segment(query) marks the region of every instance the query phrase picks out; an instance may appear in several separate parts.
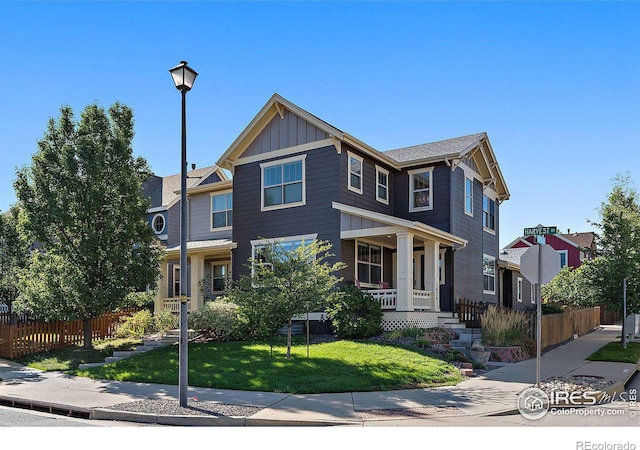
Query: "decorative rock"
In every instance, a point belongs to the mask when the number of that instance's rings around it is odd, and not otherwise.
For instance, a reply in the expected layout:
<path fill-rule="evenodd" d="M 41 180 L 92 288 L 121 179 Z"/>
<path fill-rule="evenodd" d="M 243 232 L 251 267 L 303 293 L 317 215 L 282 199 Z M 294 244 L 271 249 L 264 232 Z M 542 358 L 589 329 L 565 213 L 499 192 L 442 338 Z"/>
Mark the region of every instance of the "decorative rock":
<path fill-rule="evenodd" d="M 473 364 L 471 363 L 464 362 L 460 364 L 463 369 L 471 369 L 473 368 Z"/>
<path fill-rule="evenodd" d="M 469 377 L 473 376 L 473 369 L 467 368 L 462 368 L 460 369 L 459 369 L 462 376 Z"/>

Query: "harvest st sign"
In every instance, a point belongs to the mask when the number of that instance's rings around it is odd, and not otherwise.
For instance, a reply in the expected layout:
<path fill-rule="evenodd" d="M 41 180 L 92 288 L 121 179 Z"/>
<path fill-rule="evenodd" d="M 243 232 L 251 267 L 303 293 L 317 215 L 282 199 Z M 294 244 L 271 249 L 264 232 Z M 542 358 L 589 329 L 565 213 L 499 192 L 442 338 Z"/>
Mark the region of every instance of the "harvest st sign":
<path fill-rule="evenodd" d="M 550 227 L 542 227 L 538 227 L 530 228 L 524 228 L 524 236 L 536 236 L 553 235 L 558 234 L 558 230 L 556 226 Z"/>

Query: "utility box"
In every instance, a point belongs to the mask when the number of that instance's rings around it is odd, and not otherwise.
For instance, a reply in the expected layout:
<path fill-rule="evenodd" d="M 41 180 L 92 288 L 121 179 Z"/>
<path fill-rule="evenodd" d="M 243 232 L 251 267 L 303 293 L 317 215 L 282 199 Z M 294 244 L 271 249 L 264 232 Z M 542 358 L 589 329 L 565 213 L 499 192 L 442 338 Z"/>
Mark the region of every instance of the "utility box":
<path fill-rule="evenodd" d="M 625 334 L 632 336 L 636 336 L 640 335 L 640 314 L 632 314 L 627 316 L 625 324 Z"/>

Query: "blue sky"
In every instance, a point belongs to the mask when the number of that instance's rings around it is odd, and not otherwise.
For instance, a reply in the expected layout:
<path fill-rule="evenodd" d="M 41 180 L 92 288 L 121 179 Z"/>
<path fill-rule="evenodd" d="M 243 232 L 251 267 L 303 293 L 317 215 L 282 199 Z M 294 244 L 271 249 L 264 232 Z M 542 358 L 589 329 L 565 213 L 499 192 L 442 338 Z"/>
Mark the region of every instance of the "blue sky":
<path fill-rule="evenodd" d="M 78 117 L 86 105 L 96 101 L 106 108 L 117 100 L 133 108 L 136 122 L 135 153 L 144 157 L 159 176 L 180 172 L 180 94 L 173 86 L 168 69 L 185 59 L 200 75 L 187 99 L 188 159 L 200 167 L 214 163 L 274 92 L 379 150 L 385 150 L 487 131 L 512 197 L 501 206 L 501 245 L 507 244 L 528 227 L 541 223 L 575 231 L 592 230 L 586 219 L 598 220 L 597 209 L 611 188 L 612 177 L 627 173 L 637 188 L 640 180 L 640 3 L 634 2 L 195 2 L 0 2 L 0 53 L 2 57 L 0 117 L 0 211 L 17 201 L 12 187 L 16 167 L 28 165 L 50 117 L 57 117 L 62 104 L 70 105 Z"/>

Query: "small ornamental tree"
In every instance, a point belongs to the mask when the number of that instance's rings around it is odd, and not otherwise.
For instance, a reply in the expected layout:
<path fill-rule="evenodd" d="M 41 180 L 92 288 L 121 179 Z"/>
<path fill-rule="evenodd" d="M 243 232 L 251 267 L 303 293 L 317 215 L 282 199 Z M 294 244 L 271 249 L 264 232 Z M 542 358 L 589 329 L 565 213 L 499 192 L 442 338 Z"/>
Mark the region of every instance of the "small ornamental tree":
<path fill-rule="evenodd" d="M 24 290 L 17 303 L 21 308 L 44 319 L 83 319 L 84 347 L 92 348 L 91 319 L 127 305 L 127 295 L 154 285 L 159 274 L 161 249 L 154 244 L 154 237 L 145 217 L 150 200 L 142 195 L 142 184 L 149 172 L 146 161 L 132 155 L 133 113 L 129 107 L 116 103 L 107 112 L 95 103 L 87 106 L 76 123 L 70 106 L 61 108 L 59 120 L 50 119 L 46 133 L 38 143 L 39 150 L 34 154 L 31 165 L 20 170 L 14 187 L 25 213 L 28 228 L 41 247 L 39 252 L 33 252 L 30 264 L 20 277 Z"/>
<path fill-rule="evenodd" d="M 294 248 L 287 248 L 277 242 L 258 247 L 256 257 L 249 260 L 252 275 L 241 277 L 234 285 L 229 295 L 231 300 L 240 306 L 256 336 L 263 337 L 272 336 L 283 324 L 287 323 L 287 359 L 290 359 L 292 318 L 306 313 L 323 309 L 337 295 L 336 286 L 341 280 L 335 274 L 346 265 L 341 262 L 330 263 L 329 259 L 334 255 L 329 253 L 332 244 L 324 241 L 314 240 L 310 242 L 303 242 Z"/>

